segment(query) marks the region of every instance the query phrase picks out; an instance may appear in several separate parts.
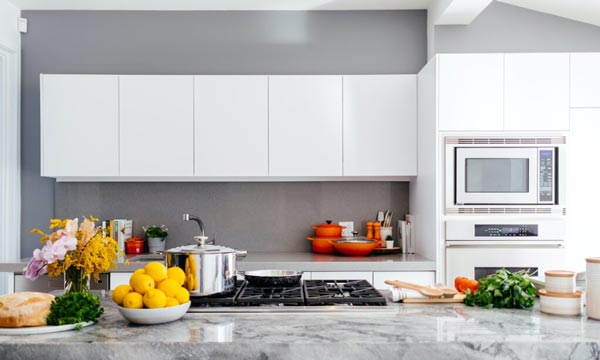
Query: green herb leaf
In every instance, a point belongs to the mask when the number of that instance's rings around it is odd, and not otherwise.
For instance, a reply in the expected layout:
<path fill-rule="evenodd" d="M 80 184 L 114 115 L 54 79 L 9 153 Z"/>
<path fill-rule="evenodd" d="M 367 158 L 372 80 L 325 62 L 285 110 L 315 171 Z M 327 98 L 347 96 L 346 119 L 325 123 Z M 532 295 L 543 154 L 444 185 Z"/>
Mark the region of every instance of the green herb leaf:
<path fill-rule="evenodd" d="M 469 290 L 466 294 L 465 304 L 469 306 L 480 306 L 488 309 L 493 307 L 500 308 L 523 308 L 525 309 L 533 307 L 535 303 L 535 295 L 536 291 L 535 287 L 529 278 L 529 270 L 512 273 L 505 269 L 500 269 L 494 274 L 485 277 L 479 280 L 479 288 L 472 294 Z"/>
<path fill-rule="evenodd" d="M 73 292 L 57 297 L 52 301 L 50 313 L 47 318 L 47 325 L 59 325 L 74 324 L 84 322 L 95 321 L 103 314 L 104 310 L 100 305 L 100 299 L 89 292 Z"/>

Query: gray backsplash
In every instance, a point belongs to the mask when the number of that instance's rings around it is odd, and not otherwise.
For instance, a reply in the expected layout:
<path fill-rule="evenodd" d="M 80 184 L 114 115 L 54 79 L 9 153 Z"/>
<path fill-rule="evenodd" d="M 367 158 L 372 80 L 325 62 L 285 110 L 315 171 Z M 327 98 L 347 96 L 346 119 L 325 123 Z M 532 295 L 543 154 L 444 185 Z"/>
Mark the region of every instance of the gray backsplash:
<path fill-rule="evenodd" d="M 191 243 L 193 235 L 199 235 L 197 223 L 182 221 L 182 214 L 187 212 L 200 216 L 206 224 L 207 236 L 217 232 L 217 243 L 251 251 L 310 251 L 310 242 L 304 238 L 314 233 L 310 225 L 322 223 L 327 219 L 335 221 L 355 221 L 355 228 L 364 234 L 366 221 L 374 219 L 378 210 L 392 210 L 395 214 L 393 222 L 408 212 L 408 183 L 400 182 L 292 182 L 266 183 L 57 183 L 55 189 L 55 215 L 61 218 L 93 215 L 101 219 L 116 218 L 126 218 L 134 220 L 134 234 L 142 235 L 141 225 L 166 225 L 169 229 L 167 248 Z"/>

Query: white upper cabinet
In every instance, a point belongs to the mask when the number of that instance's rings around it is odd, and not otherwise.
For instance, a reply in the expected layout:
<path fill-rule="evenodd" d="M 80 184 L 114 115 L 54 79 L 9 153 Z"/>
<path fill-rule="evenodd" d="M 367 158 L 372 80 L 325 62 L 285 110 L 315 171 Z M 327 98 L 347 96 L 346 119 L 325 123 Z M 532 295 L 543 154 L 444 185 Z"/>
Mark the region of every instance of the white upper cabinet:
<path fill-rule="evenodd" d="M 505 54 L 505 130 L 569 130 L 569 53 L 546 53 L 544 54 Z"/>
<path fill-rule="evenodd" d="M 343 77 L 343 176 L 416 176 L 417 144 L 417 80 L 416 75 L 353 75 Z"/>
<path fill-rule="evenodd" d="M 118 125 L 119 121 L 118 104 L 118 77 L 102 75 L 41 75 L 41 175 L 52 177 L 87 176 L 119 176 L 118 159 Z"/>
<path fill-rule="evenodd" d="M 600 53 L 575 53 L 571 55 L 571 80 L 570 107 L 600 107 Z"/>
<path fill-rule="evenodd" d="M 269 151 L 268 146 L 268 76 L 196 76 L 194 80 L 195 128 L 194 127 L 195 157 L 194 162 L 195 176 L 268 176 Z"/>
<path fill-rule="evenodd" d="M 269 76 L 269 176 L 342 176 L 342 76 Z"/>
<path fill-rule="evenodd" d="M 120 76 L 120 176 L 194 176 L 194 121 L 193 76 Z"/>
<path fill-rule="evenodd" d="M 504 83 L 504 54 L 444 54 L 439 56 L 439 74 L 438 78 L 439 90 L 439 130 L 444 131 L 480 131 L 503 130 L 503 113 L 504 101 L 503 97 Z"/>

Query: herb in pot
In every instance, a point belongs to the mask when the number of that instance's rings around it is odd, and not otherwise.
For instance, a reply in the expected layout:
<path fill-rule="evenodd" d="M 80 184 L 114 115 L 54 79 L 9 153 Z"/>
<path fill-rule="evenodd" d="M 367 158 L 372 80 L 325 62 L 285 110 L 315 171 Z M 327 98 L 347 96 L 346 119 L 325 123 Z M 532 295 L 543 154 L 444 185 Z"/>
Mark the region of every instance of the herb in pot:
<path fill-rule="evenodd" d="M 96 322 L 99 317 L 103 314 L 104 310 L 100 305 L 100 301 L 98 297 L 89 292 L 75 292 L 66 294 L 55 298 L 51 305 L 51 311 L 46 320 L 48 325 L 59 325 L 74 324 L 92 321 Z"/>
<path fill-rule="evenodd" d="M 166 228 L 164 224 L 160 226 L 154 226 L 142 227 L 145 232 L 146 238 L 161 238 L 163 239 L 167 237 L 168 233 L 168 228 Z"/>
<path fill-rule="evenodd" d="M 529 277 L 530 275 L 529 270 L 512 273 L 506 269 L 502 269 L 493 274 L 485 277 L 479 280 L 478 289 L 473 292 L 467 289 L 466 294 L 465 304 L 469 306 L 479 306 L 487 308 L 521 308 L 525 309 L 534 307 L 536 289 Z"/>
<path fill-rule="evenodd" d="M 388 240 L 393 240 L 393 237 L 391 235 L 387 235 L 386 240 L 385 238 L 386 242 Z"/>

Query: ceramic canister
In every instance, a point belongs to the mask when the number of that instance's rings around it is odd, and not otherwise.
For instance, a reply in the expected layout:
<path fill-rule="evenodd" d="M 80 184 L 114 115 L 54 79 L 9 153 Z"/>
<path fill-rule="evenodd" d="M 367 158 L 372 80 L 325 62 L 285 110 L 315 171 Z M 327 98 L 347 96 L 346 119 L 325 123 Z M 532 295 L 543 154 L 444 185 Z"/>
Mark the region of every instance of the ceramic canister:
<path fill-rule="evenodd" d="M 579 291 L 569 294 L 553 293 L 549 292 L 545 289 L 541 289 L 539 292 L 540 300 L 540 310 L 545 313 L 557 315 L 580 315 L 582 306 L 581 300 L 581 292 Z"/>
<path fill-rule="evenodd" d="M 589 318 L 600 320 L 600 258 L 586 258 L 586 313 Z"/>
<path fill-rule="evenodd" d="M 557 293 L 562 293 L 571 294 L 575 292 L 575 273 L 570 271 L 560 270 L 550 270 L 545 272 L 545 287 L 548 292 Z"/>

